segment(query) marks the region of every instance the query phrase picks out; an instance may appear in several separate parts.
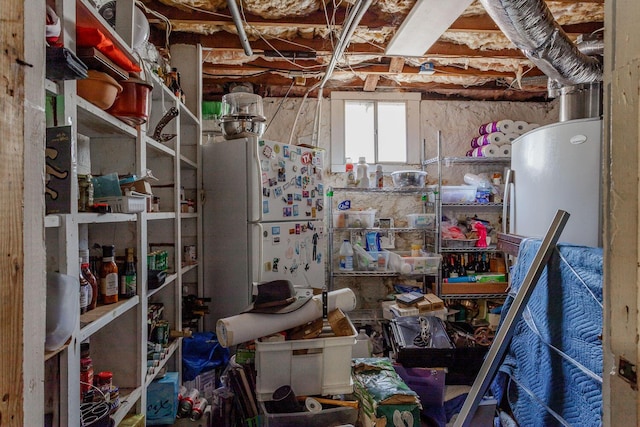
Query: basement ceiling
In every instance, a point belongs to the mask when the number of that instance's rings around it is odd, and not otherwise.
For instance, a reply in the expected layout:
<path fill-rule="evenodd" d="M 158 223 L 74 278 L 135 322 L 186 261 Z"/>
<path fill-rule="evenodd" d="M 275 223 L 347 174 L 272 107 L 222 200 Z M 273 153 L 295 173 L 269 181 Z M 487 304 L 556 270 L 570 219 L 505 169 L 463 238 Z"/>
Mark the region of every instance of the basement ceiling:
<path fill-rule="evenodd" d="M 333 54 L 333 48 L 341 32 L 343 23 L 353 5 L 352 1 L 295 0 L 244 0 L 238 4 L 253 54 L 249 57 L 245 54 L 225 0 L 145 0 L 144 5 L 168 18 L 171 22 L 170 43 L 199 44 L 203 47 L 203 100 L 218 100 L 234 85 L 251 83 L 254 92 L 266 97 L 317 97 L 319 83 Z M 402 58 L 385 56 L 385 47 L 416 2 L 412 0 L 375 0 L 363 17 L 323 91 L 323 97 L 332 91 L 421 92 L 423 99 L 454 99 L 539 101 L 547 98 L 547 78 L 503 34 L 477 0 L 473 1 L 465 11 L 423 56 Z M 546 2 L 553 16 L 572 40 L 593 34 L 602 34 L 604 15 L 604 0 L 560 0 Z M 166 26 L 162 20 L 149 15 L 153 30 L 153 42 L 161 47 L 164 43 Z M 418 73 L 422 63 L 432 63 L 436 72 L 430 75 Z"/>

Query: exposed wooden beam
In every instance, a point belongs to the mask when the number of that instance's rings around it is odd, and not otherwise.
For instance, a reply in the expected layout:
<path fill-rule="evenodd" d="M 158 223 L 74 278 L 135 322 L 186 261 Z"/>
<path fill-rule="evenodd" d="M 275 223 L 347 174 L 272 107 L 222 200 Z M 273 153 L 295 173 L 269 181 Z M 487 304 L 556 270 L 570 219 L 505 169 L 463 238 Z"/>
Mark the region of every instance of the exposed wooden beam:
<path fill-rule="evenodd" d="M 424 56 L 434 55 L 472 57 L 503 58 L 525 58 L 524 54 L 518 49 L 476 50 L 464 45 L 438 41 L 430 48 Z M 213 35 L 202 35 L 190 33 L 171 33 L 171 43 L 201 44 L 204 49 L 223 50 L 235 50 L 239 52 L 243 51 L 237 36 L 232 34 L 220 33 Z M 281 50 L 301 49 L 300 44 L 306 46 L 308 50 L 316 52 L 317 56 L 325 56 L 330 57 L 332 53 L 332 48 L 328 40 L 308 39 L 298 39 L 295 43 L 278 40 L 271 40 L 269 45 L 262 40 L 251 41 L 251 45 L 255 54 L 274 49 Z M 384 50 L 379 46 L 363 43 L 351 43 L 346 51 L 346 55 L 377 55 L 384 56 Z"/>
<path fill-rule="evenodd" d="M 366 77 L 365 82 L 363 87 L 363 91 L 367 92 L 371 92 L 375 91 L 376 87 L 377 84 L 380 78 L 380 74 L 371 74 Z"/>
<path fill-rule="evenodd" d="M 405 62 L 404 58 L 396 57 L 392 57 L 389 66 L 389 73 L 401 73 L 403 70 Z"/>

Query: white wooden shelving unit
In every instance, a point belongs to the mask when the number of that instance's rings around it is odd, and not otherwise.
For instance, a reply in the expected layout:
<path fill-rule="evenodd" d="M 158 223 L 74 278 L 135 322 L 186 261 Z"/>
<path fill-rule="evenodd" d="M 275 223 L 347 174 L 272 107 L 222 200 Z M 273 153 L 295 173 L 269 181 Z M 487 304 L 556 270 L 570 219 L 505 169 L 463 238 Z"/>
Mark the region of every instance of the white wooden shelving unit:
<path fill-rule="evenodd" d="M 186 105 L 176 98 L 154 73 L 146 73 L 146 80 L 152 84 L 149 119 L 146 124 L 134 128 L 76 95 L 76 81 L 43 82 L 47 95 L 63 97 L 65 105 L 58 118 L 58 125 L 71 124 L 73 138 L 72 149 L 77 159 L 90 163 L 91 174 L 97 175 L 115 172 L 121 174 L 134 173 L 141 177 L 148 168 L 159 181 L 153 184 L 153 194 L 160 197 L 160 212 L 129 214 L 103 214 L 78 212 L 77 205 L 72 202 L 70 214 L 45 215 L 47 271 L 56 271 L 78 277 L 78 248 L 90 248 L 95 244 L 114 244 L 119 257 L 126 247 L 136 247 L 138 284 L 137 295 L 114 304 L 103 305 L 82 315 L 68 343 L 60 349 L 45 354 L 45 413 L 51 413 L 53 426 L 80 425 L 80 343 L 89 341 L 94 371 L 113 371 L 113 383 L 120 388 L 121 407 L 111 416 L 116 426 L 128 413 L 146 414 L 146 389 L 162 370 L 181 371 L 181 338 L 171 342 L 158 366 L 147 368 L 147 310 L 150 303 L 163 303 L 164 309 L 163 318 L 169 321 L 171 329 L 181 330 L 181 300 L 184 293 L 202 294 L 202 270 L 199 265 L 182 265 L 183 245 L 196 245 L 198 255 L 202 253 L 200 205 L 201 185 L 200 157 L 201 141 L 200 109 L 201 91 L 201 50 L 199 46 L 171 45 L 172 60 L 179 68 L 186 97 Z M 136 64 L 140 62 L 126 41 L 132 39 L 131 34 L 117 33 L 106 22 L 88 0 L 56 0 L 55 8 L 63 24 L 64 46 L 75 52 L 75 25 L 91 26 L 99 29 Z M 164 284 L 157 289 L 147 290 L 147 255 L 155 246 L 169 251 L 169 270 Z M 157 142 L 152 137 L 156 124 L 170 107 L 179 108 L 179 115 L 164 128 L 163 133 L 177 134 L 168 142 Z M 127 28 L 128 12 L 133 12 L 134 0 L 118 0 L 118 18 L 126 22 L 115 25 L 118 29 Z M 187 214 L 181 211 L 181 189 L 187 199 L 196 200 L 196 212 Z M 77 194 L 77 178 L 74 170 L 71 182 L 71 194 Z"/>

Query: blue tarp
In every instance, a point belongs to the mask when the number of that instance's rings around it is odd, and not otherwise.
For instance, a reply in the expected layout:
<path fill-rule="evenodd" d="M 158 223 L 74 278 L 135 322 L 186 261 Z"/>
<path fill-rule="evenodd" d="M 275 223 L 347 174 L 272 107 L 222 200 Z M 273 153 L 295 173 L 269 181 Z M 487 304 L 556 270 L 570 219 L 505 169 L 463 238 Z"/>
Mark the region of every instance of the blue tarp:
<path fill-rule="evenodd" d="M 492 390 L 498 401 L 505 395 L 520 426 L 600 426 L 602 417 L 602 347 L 600 337 L 602 330 L 602 249 L 560 244 L 554 251 L 550 261 L 538 282 L 521 319 L 517 321 L 513 338 L 506 356 L 492 385 Z M 522 242 L 517 262 L 512 273 L 512 288 L 502 311 L 506 313 L 523 281 L 540 245 L 540 240 L 527 239 Z"/>

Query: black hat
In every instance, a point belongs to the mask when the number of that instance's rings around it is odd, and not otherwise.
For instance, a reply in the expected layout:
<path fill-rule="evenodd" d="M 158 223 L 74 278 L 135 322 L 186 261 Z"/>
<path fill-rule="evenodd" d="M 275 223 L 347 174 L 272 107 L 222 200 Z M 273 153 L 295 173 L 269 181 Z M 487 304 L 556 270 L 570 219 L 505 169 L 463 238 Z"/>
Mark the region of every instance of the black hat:
<path fill-rule="evenodd" d="M 311 297 L 297 297 L 295 291 L 293 284 L 288 280 L 276 280 L 272 281 L 259 283 L 257 286 L 257 293 L 252 304 L 241 312 L 280 314 L 291 313 L 301 307 L 309 301 Z"/>

